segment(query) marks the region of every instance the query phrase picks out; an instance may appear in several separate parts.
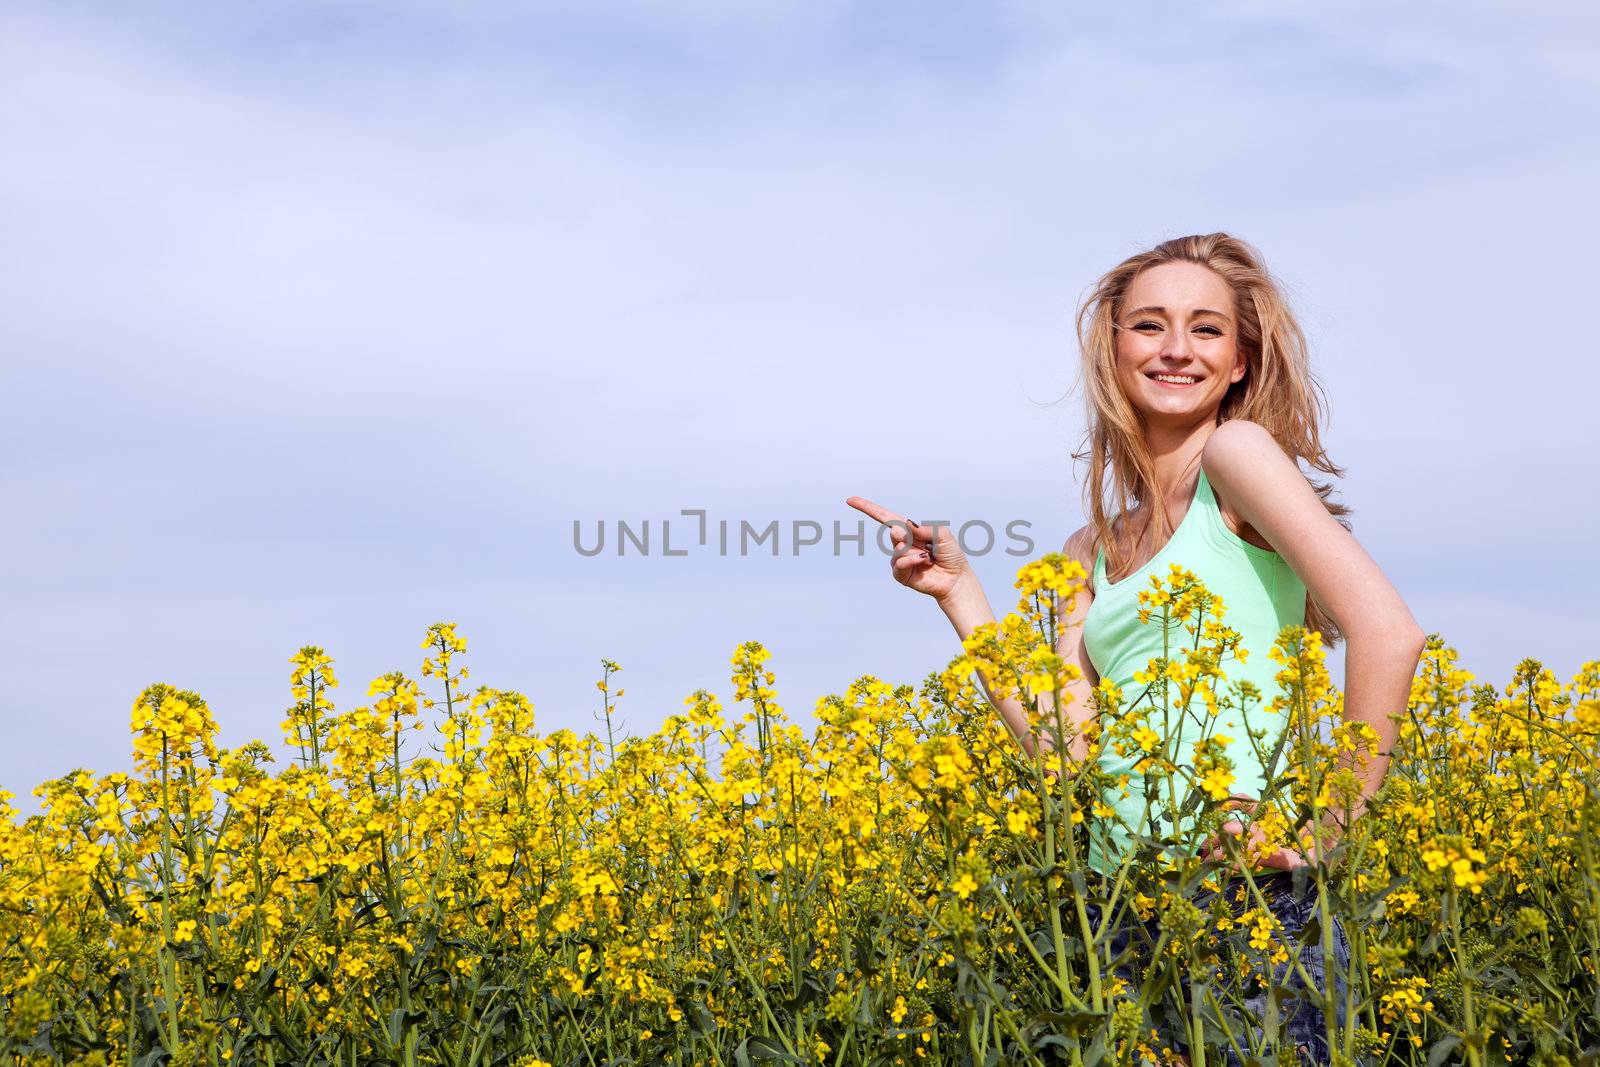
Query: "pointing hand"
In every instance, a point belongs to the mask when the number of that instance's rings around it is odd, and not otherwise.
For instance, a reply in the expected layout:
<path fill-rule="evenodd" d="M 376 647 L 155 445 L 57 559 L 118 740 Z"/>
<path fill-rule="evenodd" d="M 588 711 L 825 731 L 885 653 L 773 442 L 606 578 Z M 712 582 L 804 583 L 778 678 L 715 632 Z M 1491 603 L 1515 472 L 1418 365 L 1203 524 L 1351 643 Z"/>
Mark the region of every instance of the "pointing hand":
<path fill-rule="evenodd" d="M 941 600 L 950 595 L 961 579 L 973 572 L 956 536 L 947 525 L 937 527 L 917 524 L 865 498 L 853 495 L 845 502 L 890 529 L 894 548 L 890 566 L 895 580 L 910 588 Z"/>

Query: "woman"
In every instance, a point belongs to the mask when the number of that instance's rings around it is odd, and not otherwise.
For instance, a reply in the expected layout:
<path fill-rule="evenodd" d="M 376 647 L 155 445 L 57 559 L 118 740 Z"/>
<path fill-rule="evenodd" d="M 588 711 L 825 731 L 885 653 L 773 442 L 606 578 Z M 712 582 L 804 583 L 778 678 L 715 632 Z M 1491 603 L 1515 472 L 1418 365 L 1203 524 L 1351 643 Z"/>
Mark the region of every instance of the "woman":
<path fill-rule="evenodd" d="M 1096 715 L 1091 690 L 1105 676 L 1126 693 L 1138 691 L 1131 676 L 1161 651 L 1159 627 L 1138 624 L 1136 596 L 1145 576 L 1179 562 L 1223 600 L 1230 625 L 1251 653 L 1244 666 L 1229 665 L 1229 679 L 1250 678 L 1270 700 L 1277 668 L 1266 655 L 1282 627 L 1297 622 L 1321 633 L 1328 647 L 1345 638 L 1345 718 L 1370 724 L 1380 741 L 1367 766 L 1356 816 L 1381 784 L 1398 726 L 1389 716 L 1403 712 L 1426 637 L 1402 599 L 1337 516 L 1347 509 L 1325 500 L 1330 487 L 1310 483 L 1297 464 L 1342 475 L 1324 452 L 1318 435 L 1318 397 L 1302 335 L 1278 287 L 1251 246 L 1224 233 L 1173 239 L 1123 262 L 1103 277 L 1079 310 L 1078 327 L 1088 415 L 1086 509 L 1090 522 L 1067 539 L 1064 549 L 1092 578 L 1068 608 L 1059 653 L 1083 675 L 1067 684 L 1066 717 L 1080 728 Z M 918 526 L 868 500 L 853 496 L 848 503 L 893 529 L 895 579 L 935 599 L 962 639 L 996 616 L 949 526 Z M 1255 861 L 1266 896 L 1289 937 L 1312 913 L 1305 897 L 1294 897 L 1287 872 L 1319 858 L 1283 848 Z M 1216 731 L 1241 740 L 1227 750 L 1235 765 L 1234 806 L 1248 818 L 1266 777 L 1240 723 L 1227 710 Z M 1304 997 L 1287 1003 L 1290 1036 L 1314 1062 L 1328 1062 L 1322 1014 Z M 1133 775 L 1127 798 L 1108 798 L 1130 824 L 1144 812 L 1144 791 L 1133 761 L 1104 750 L 1096 758 L 1109 772 Z M 1214 837 L 1203 846 L 1208 859 L 1238 857 L 1237 845 L 1265 844 L 1261 829 L 1240 819 L 1224 823 L 1230 842 Z M 1017 699 L 990 700 L 1031 757 L 1035 739 Z M 1091 845 L 1091 864 L 1114 869 L 1125 832 L 1105 852 Z M 1312 943 L 1300 958 L 1314 978 L 1322 977 L 1322 946 Z M 1068 744 L 1073 760 L 1086 759 L 1089 741 L 1079 730 Z M 1348 944 L 1336 921 L 1333 961 L 1342 967 Z M 1251 725 L 1261 728 L 1265 701 L 1252 712 Z M 1324 851 L 1337 836 L 1337 825 L 1325 827 Z M 1117 500 L 1116 518 L 1107 517 L 1107 496 Z M 1047 694 L 1040 711 L 1056 714 Z"/>

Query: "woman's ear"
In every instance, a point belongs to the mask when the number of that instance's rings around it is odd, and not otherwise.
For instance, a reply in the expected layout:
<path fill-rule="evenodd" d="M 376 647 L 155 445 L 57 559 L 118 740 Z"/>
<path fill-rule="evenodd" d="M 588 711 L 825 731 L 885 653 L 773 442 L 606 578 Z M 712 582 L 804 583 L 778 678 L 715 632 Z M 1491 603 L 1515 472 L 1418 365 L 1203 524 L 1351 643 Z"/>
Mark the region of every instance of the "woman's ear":
<path fill-rule="evenodd" d="M 1236 383 L 1244 377 L 1248 367 L 1248 358 L 1241 350 L 1236 357 L 1236 362 L 1230 376 L 1230 383 Z"/>

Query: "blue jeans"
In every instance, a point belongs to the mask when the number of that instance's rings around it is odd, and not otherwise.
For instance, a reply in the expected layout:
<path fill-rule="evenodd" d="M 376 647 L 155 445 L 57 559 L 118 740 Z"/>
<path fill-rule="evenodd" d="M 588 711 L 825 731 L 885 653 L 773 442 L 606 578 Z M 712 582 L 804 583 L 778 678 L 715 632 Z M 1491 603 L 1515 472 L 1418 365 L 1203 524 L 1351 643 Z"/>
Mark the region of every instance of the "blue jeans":
<path fill-rule="evenodd" d="M 1246 994 L 1234 1005 L 1234 973 L 1227 968 L 1230 952 L 1223 950 L 1223 979 L 1213 993 L 1223 1008 L 1242 1013 L 1249 1032 L 1233 1034 L 1245 1050 L 1267 1043 L 1263 1032 L 1271 990 L 1278 988 L 1292 992 L 1294 997 L 1280 1000 L 1278 1014 L 1283 1062 L 1294 1063 L 1292 1049 L 1299 1049 L 1300 1062 L 1325 1065 L 1330 1062 L 1323 1012 L 1304 995 L 1305 988 L 1292 958 L 1281 963 L 1253 963 L 1245 979 Z M 1253 874 L 1273 916 L 1283 929 L 1273 931 L 1273 939 L 1291 950 L 1303 927 L 1318 914 L 1315 880 L 1307 880 L 1302 894 L 1295 895 L 1291 872 L 1273 871 Z M 1299 961 L 1319 992 L 1327 993 L 1331 969 L 1337 1019 L 1346 1024 L 1344 976 L 1349 969 L 1349 946 L 1343 925 L 1335 915 L 1333 919 L 1333 958 L 1325 959 L 1320 935 L 1299 949 Z M 1130 910 L 1122 926 L 1113 933 L 1110 945 L 1113 960 L 1133 943 L 1133 958 L 1142 966 L 1148 964 L 1160 931 L 1156 917 L 1140 923 Z M 1228 912 L 1236 917 L 1255 906 L 1255 899 L 1246 886 L 1242 903 L 1234 898 L 1245 883 L 1244 876 L 1230 877 L 1223 892 Z M 1215 893 L 1201 889 L 1191 900 L 1203 912 L 1209 912 Z M 1113 969 L 1134 990 L 1139 989 L 1140 980 L 1126 964 Z M 1177 1051 L 1188 1054 L 1187 1034 L 1167 1035 Z M 1224 1056 L 1229 1067 L 1243 1067 L 1239 1054 L 1229 1045 Z M 1100 918 L 1098 906 L 1087 905 L 1091 925 L 1098 929 Z M 1182 980 L 1183 1004 L 1190 1004 L 1190 984 L 1186 975 Z M 1265 973 L 1267 988 L 1261 988 L 1256 978 Z"/>

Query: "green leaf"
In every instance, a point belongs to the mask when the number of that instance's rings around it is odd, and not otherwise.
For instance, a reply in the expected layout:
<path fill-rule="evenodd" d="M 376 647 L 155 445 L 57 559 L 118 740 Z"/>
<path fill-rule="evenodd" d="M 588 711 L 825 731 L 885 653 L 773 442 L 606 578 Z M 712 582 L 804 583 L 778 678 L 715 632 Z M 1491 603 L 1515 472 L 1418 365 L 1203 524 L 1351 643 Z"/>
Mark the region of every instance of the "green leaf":
<path fill-rule="evenodd" d="M 1449 1035 L 1435 1042 L 1429 1052 L 1427 1060 L 1427 1067 L 1439 1067 L 1446 1059 L 1461 1043 L 1461 1038 L 1457 1035 Z"/>
<path fill-rule="evenodd" d="M 735 1050 L 735 1060 L 738 1067 L 752 1067 L 755 1062 L 781 1062 L 799 1064 L 804 1067 L 805 1061 L 783 1049 L 774 1039 L 753 1035 L 745 1038 Z"/>

